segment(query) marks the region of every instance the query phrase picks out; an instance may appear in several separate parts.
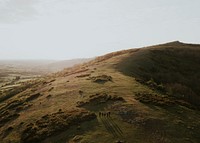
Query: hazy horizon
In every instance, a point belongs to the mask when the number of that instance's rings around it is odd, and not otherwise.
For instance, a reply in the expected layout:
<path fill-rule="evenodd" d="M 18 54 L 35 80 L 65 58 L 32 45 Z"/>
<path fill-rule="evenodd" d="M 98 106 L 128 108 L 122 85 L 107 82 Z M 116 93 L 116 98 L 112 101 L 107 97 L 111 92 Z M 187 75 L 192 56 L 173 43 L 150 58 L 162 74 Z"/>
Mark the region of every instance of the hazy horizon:
<path fill-rule="evenodd" d="M 89 58 L 99 56 L 111 52 L 126 49 L 135 48 L 164 43 L 178 40 L 185 43 L 200 43 L 200 27 L 200 8 L 199 10 L 200 1 L 196 0 L 191 1 L 185 0 L 151 0 L 147 1 L 143 0 L 126 0 L 124 1 L 118 0 L 42 0 L 0 0 L 0 60 L 61 60 L 81 58 Z"/>

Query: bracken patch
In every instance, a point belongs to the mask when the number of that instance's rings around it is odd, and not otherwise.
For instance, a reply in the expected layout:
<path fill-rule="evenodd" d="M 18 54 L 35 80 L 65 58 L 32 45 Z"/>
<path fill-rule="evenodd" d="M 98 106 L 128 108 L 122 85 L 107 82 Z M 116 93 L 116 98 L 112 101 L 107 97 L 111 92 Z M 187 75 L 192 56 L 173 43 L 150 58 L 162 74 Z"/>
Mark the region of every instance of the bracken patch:
<path fill-rule="evenodd" d="M 50 136 L 58 134 L 58 133 L 66 130 L 71 126 L 80 124 L 81 122 L 88 121 L 92 120 L 96 118 L 96 116 L 95 114 L 85 110 L 81 109 L 76 109 L 78 110 L 66 111 L 64 112 L 60 111 L 49 115 L 45 115 L 34 123 L 31 123 L 26 126 L 22 132 L 21 138 L 21 142 L 24 143 L 32 143 L 39 142 L 45 139 Z"/>

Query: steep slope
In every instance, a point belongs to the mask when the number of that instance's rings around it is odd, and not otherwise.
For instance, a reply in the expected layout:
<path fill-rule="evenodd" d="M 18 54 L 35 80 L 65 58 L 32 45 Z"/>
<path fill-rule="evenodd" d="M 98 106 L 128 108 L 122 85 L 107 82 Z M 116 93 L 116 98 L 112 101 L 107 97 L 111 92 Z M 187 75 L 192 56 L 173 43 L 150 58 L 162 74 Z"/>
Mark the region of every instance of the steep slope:
<path fill-rule="evenodd" d="M 156 87 L 159 82 L 152 87 L 151 84 L 147 84 L 146 80 L 152 79 L 157 80 L 149 70 L 150 76 L 147 78 L 144 73 L 148 73 L 148 69 L 154 64 L 155 60 L 148 61 L 146 65 L 145 64 L 149 58 L 149 54 L 153 49 L 160 50 L 168 49 L 168 45 L 175 47 L 178 45 L 188 45 L 175 42 L 146 48 L 126 50 L 112 53 L 99 57 L 94 60 L 87 63 L 69 68 L 47 77 L 42 78 L 29 84 L 31 84 L 4 102 L 0 102 L 0 138 L 1 142 L 43 142 L 76 143 L 80 142 L 85 143 L 110 143 L 114 142 L 141 143 L 175 143 L 179 142 L 184 143 L 192 142 L 197 143 L 200 141 L 200 113 L 196 105 L 189 103 L 169 94 L 165 90 L 165 85 L 161 88 Z M 147 69 L 143 74 L 137 66 Z M 199 49 L 195 44 L 194 49 Z M 169 65 L 166 60 L 164 64 Z M 187 59 L 193 62 L 193 59 Z M 187 80 L 190 80 L 189 75 Z"/>
<path fill-rule="evenodd" d="M 119 64 L 118 69 L 128 76 L 133 76 L 141 79 L 148 84 L 148 83 L 163 86 L 168 93 L 169 94 L 175 96 L 196 105 L 200 106 L 200 85 L 199 87 L 200 79 L 200 45 L 190 44 L 185 44 L 177 41 L 161 45 L 154 46 L 141 49 L 136 53 L 129 56 L 120 63 Z"/>

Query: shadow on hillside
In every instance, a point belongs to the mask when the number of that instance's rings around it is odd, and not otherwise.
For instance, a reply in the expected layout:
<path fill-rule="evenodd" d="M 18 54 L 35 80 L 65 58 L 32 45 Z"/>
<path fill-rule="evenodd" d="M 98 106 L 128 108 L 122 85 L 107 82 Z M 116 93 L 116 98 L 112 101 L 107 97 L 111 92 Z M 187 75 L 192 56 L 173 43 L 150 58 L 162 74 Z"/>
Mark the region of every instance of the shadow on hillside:
<path fill-rule="evenodd" d="M 80 137 L 80 142 L 84 137 L 82 135 L 86 134 L 86 133 L 95 129 L 95 127 L 99 126 L 99 123 L 97 119 L 94 120 L 85 122 L 84 122 L 80 124 L 75 125 L 71 127 L 65 131 L 49 138 L 43 141 L 42 143 L 50 143 L 48 142 L 55 143 L 59 143 L 57 142 L 61 143 L 76 142 L 75 140 L 78 140 L 75 138 Z"/>
<path fill-rule="evenodd" d="M 121 129 L 120 128 L 111 117 L 100 117 L 100 120 L 103 124 L 108 132 L 110 133 L 115 137 L 123 137 L 123 133 Z"/>
<path fill-rule="evenodd" d="M 116 66 L 116 70 L 120 71 L 123 74 L 131 77 L 135 77 L 139 82 L 148 86 L 154 90 L 157 90 L 168 94 L 176 99 L 180 99 L 193 105 L 198 109 L 200 105 L 200 88 L 199 84 L 200 80 L 199 75 L 200 77 L 200 63 L 199 65 L 200 57 L 200 45 L 188 44 L 177 42 L 168 43 L 151 47 L 145 48 L 140 49 L 139 51 L 134 53 L 130 53 L 127 57 L 120 61 Z M 182 102 L 178 102 L 185 105 L 182 106 L 188 106 Z"/>

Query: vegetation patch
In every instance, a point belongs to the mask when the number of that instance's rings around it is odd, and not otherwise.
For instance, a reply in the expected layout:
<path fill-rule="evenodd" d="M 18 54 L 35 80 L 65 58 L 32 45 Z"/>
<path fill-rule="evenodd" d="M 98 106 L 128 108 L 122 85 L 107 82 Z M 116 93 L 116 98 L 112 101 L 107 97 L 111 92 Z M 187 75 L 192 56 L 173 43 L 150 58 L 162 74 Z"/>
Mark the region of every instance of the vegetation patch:
<path fill-rule="evenodd" d="M 96 83 L 104 83 L 110 81 L 112 81 L 112 77 L 107 75 L 102 75 L 98 76 L 94 76 L 89 78 L 91 80 Z"/>
<path fill-rule="evenodd" d="M 0 109 L 0 114 L 7 110 L 12 111 L 20 112 L 18 111 L 21 111 L 17 109 L 25 109 L 31 105 L 31 103 L 28 103 L 31 101 L 36 99 L 40 96 L 42 95 L 39 93 L 35 93 L 37 94 L 32 94 L 28 96 L 27 96 L 24 98 L 22 98 L 11 100 L 5 104 Z"/>
<path fill-rule="evenodd" d="M 20 116 L 19 112 L 28 108 L 31 106 L 32 106 L 32 104 L 25 102 L 22 100 L 14 100 L 8 103 L 0 109 L 0 127 L 4 125 L 10 121 L 14 120 L 15 119 Z"/>
<path fill-rule="evenodd" d="M 35 83 L 34 82 L 32 83 L 28 83 L 24 85 L 22 85 L 19 87 L 13 89 L 4 93 L 4 94 L 0 96 L 0 102 L 2 102 L 20 93 L 33 86 Z"/>
<path fill-rule="evenodd" d="M 150 80 L 146 81 L 140 78 L 136 78 L 136 81 L 144 85 L 146 85 L 152 89 L 153 90 L 154 90 L 158 91 L 162 93 L 166 93 L 167 90 L 166 89 L 164 85 L 162 84 L 158 84 L 151 78 Z"/>
<path fill-rule="evenodd" d="M 2 106 L 1 105 L 0 112 L 0 126 L 2 126 L 9 122 L 10 121 L 14 120 L 15 119 L 20 116 L 19 112 L 28 108 L 33 105 L 30 103 L 29 102 L 37 98 L 42 95 L 39 93 L 35 93 L 37 94 L 34 94 L 27 96 L 24 98 L 17 99 L 11 100 Z"/>
<path fill-rule="evenodd" d="M 133 105 L 129 104 L 115 104 L 109 107 L 109 108 L 114 111 L 115 114 L 121 117 L 123 121 L 128 123 L 137 125 L 141 125 L 143 124 L 146 117 L 146 113 L 145 113 L 134 108 L 133 109 Z"/>
<path fill-rule="evenodd" d="M 22 132 L 21 138 L 21 142 L 24 143 L 32 143 L 39 142 L 53 135 L 55 135 L 59 133 L 68 129 L 69 129 L 69 127 L 73 125 L 77 125 L 81 123 L 81 122 L 88 121 L 92 120 L 96 118 L 96 116 L 95 114 L 85 110 L 76 109 L 78 110 L 66 111 L 64 112 L 60 111 L 52 114 L 48 114 L 44 116 L 40 119 L 35 122 L 36 123 L 31 123 L 26 126 Z"/>
<path fill-rule="evenodd" d="M 170 97 L 166 95 L 151 94 L 147 93 L 137 93 L 135 99 L 136 99 L 143 103 L 148 104 L 164 107 L 171 107 L 172 105 L 176 106 L 174 105 L 179 105 L 187 107 L 191 109 L 196 109 L 196 107 L 187 102 L 186 101 L 177 99 L 173 97 Z"/>
<path fill-rule="evenodd" d="M 38 98 L 38 97 L 42 95 L 39 93 L 35 93 L 37 94 L 33 94 L 28 97 L 27 97 L 25 101 L 28 102 Z"/>
<path fill-rule="evenodd" d="M 136 99 L 143 103 L 147 103 L 159 106 L 167 106 L 174 105 L 175 103 L 175 101 L 171 98 L 170 98 L 167 96 L 160 95 L 147 93 L 137 93 L 135 99 Z"/>
<path fill-rule="evenodd" d="M 82 74 L 75 77 L 80 78 L 91 76 L 90 75 L 92 74 Z"/>
<path fill-rule="evenodd" d="M 6 110 L 7 111 L 2 112 L 0 115 L 0 127 L 4 126 L 6 123 L 15 119 L 21 115 L 19 114 L 14 112 L 10 112 Z"/>
<path fill-rule="evenodd" d="M 10 134 L 13 130 L 14 128 L 11 126 L 7 128 L 2 135 L 3 135 L 3 139 L 4 138 Z"/>
<path fill-rule="evenodd" d="M 109 95 L 106 93 L 97 93 L 95 94 L 90 96 L 88 100 L 84 101 L 81 101 L 77 102 L 77 106 L 80 107 L 90 105 L 96 105 L 108 102 L 109 101 L 123 101 L 125 100 L 121 97 L 117 96 L 113 96 Z"/>

